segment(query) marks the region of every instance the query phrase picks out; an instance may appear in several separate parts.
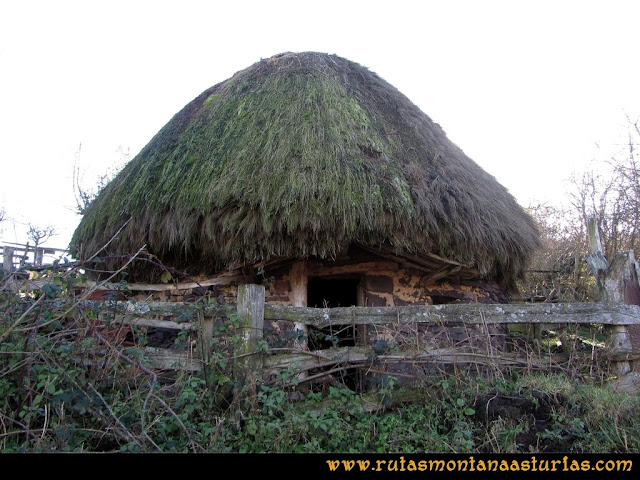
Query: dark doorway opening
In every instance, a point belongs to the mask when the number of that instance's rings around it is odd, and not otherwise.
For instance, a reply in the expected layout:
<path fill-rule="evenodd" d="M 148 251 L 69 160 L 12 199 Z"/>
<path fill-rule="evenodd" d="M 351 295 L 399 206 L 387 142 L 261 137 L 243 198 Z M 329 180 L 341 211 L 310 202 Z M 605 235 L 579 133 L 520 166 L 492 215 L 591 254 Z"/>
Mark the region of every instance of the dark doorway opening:
<path fill-rule="evenodd" d="M 307 306 L 315 308 L 330 308 L 358 306 L 360 278 L 309 278 L 307 289 Z M 361 327 L 354 325 L 332 325 L 324 328 L 308 327 L 308 345 L 310 350 L 321 350 L 330 348 L 355 346 Z M 354 391 L 359 391 L 360 377 L 358 369 L 353 368 L 344 370 L 336 374 L 336 379 Z"/>
<path fill-rule="evenodd" d="M 358 300 L 359 278 L 308 278 L 307 305 L 314 308 L 328 308 L 358 306 Z M 322 329 L 310 327 L 309 332 L 309 348 L 316 350 L 337 347 L 353 346 L 356 344 L 357 330 L 354 325 L 333 325 Z"/>
<path fill-rule="evenodd" d="M 338 279 L 324 278 L 309 278 L 307 290 L 307 303 L 308 307 L 321 308 L 347 307 L 358 305 L 358 295 L 359 279 L 355 278 L 347 279 L 342 278 Z"/>

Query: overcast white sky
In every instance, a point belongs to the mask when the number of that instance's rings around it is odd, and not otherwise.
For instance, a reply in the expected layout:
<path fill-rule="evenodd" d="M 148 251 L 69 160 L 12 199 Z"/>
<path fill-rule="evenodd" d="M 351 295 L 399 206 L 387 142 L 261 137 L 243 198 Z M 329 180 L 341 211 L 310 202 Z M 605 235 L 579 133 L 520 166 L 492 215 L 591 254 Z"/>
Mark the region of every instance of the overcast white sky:
<path fill-rule="evenodd" d="M 65 248 L 80 218 L 73 211 L 72 171 L 78 149 L 87 184 L 121 160 L 119 149 L 129 149 L 134 156 L 171 117 L 202 91 L 263 58 L 286 51 L 318 51 L 337 54 L 370 68 L 405 94 L 446 131 L 450 139 L 510 190 L 524 207 L 532 202 L 558 202 L 562 198 L 567 176 L 596 157 L 618 150 L 625 133 L 626 114 L 636 119 L 640 113 L 639 0 L 576 1 L 464 0 L 396 0 L 250 1 L 82 1 L 0 0 L 0 204 L 7 216 L 0 239 L 23 243 L 26 223 L 55 226 L 59 234 L 46 245 Z"/>

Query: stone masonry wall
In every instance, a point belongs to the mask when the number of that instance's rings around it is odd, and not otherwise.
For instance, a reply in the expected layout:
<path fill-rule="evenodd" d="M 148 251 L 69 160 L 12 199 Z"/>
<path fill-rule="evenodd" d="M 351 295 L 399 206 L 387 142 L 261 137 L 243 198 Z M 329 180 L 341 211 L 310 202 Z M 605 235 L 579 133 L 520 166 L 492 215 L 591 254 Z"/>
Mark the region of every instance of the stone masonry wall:
<path fill-rule="evenodd" d="M 427 305 L 451 303 L 502 303 L 508 301 L 496 284 L 479 281 L 449 279 L 428 283 L 426 273 L 416 269 L 403 268 L 376 271 L 359 275 L 364 306 L 383 306 Z M 502 333 L 498 331 L 482 331 L 477 327 L 466 326 L 406 325 L 402 327 L 370 326 L 364 332 L 360 332 L 359 339 L 371 345 L 380 339 L 395 345 L 418 340 L 431 345 L 454 345 L 465 344 L 477 346 L 493 337 L 499 337 Z M 237 285 L 195 288 L 191 290 L 159 292 L 145 298 L 146 300 L 165 301 L 193 301 L 206 294 L 214 298 L 222 305 L 235 303 L 237 294 Z M 265 287 L 265 303 L 273 305 L 291 305 L 291 286 L 287 267 L 278 271 L 268 272 L 262 282 Z M 292 324 L 285 322 L 265 322 L 265 336 L 271 345 L 280 347 L 293 345 Z"/>

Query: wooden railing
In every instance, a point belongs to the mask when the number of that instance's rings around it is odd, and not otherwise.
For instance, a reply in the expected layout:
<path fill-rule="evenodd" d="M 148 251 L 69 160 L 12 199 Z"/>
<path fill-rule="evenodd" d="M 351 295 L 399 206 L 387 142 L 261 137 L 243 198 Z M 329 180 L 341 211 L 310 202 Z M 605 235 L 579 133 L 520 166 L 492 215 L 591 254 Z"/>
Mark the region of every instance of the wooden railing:
<path fill-rule="evenodd" d="M 477 327 L 485 333 L 491 348 L 490 326 L 523 324 L 551 329 L 562 326 L 601 326 L 605 334 L 605 344 L 598 346 L 611 364 L 612 376 L 620 380 L 631 377 L 640 355 L 640 348 L 631 342 L 630 329 L 640 330 L 640 306 L 629 301 L 630 287 L 640 288 L 639 275 L 640 268 L 632 252 L 621 253 L 609 261 L 602 254 L 599 239 L 595 233 L 592 239 L 592 253 L 587 259 L 597 281 L 600 297 L 598 302 L 578 303 L 453 304 L 392 307 L 307 308 L 265 304 L 265 287 L 260 285 L 239 285 L 236 305 L 233 312 L 205 303 L 112 301 L 100 302 L 81 301 L 74 308 L 89 308 L 99 312 L 102 319 L 126 326 L 160 328 L 193 332 L 198 339 L 197 347 L 184 351 L 162 348 L 144 348 L 144 357 L 150 366 L 162 369 L 182 369 L 197 371 L 207 368 L 213 352 L 211 348 L 216 323 L 232 314 L 237 324 L 235 333 L 236 341 L 226 345 L 237 385 L 254 384 L 253 375 L 282 377 L 281 372 L 292 372 L 291 383 L 313 381 L 316 377 L 351 368 L 374 371 L 373 364 L 487 364 L 497 366 L 529 367 L 536 362 L 530 357 L 518 357 L 523 352 L 512 352 L 489 348 L 486 352 L 473 348 L 422 342 L 399 342 L 391 348 L 383 342 L 375 345 L 360 341 L 349 347 L 313 348 L 307 341 L 307 328 L 314 327 L 320 329 L 332 326 L 372 326 L 397 331 L 408 325 L 417 330 L 420 326 Z M 285 348 L 270 346 L 266 340 L 268 321 L 288 324 L 287 332 L 301 332 L 295 342 Z M 546 368 L 553 360 L 546 358 L 544 363 L 538 362 L 537 367 Z M 141 285 L 146 290 L 155 290 L 153 285 Z M 95 283 L 91 288 L 101 287 Z"/>
<path fill-rule="evenodd" d="M 54 248 L 50 247 L 32 246 L 28 244 L 6 243 L 0 246 L 0 254 L 2 254 L 2 270 L 6 273 L 12 272 L 20 268 L 27 266 L 32 266 L 39 267 L 63 256 L 69 252 L 65 249 Z"/>
<path fill-rule="evenodd" d="M 383 328 L 396 328 L 409 325 L 478 326 L 519 324 L 544 325 L 550 329 L 568 325 L 602 325 L 608 334 L 604 350 L 614 372 L 624 375 L 630 371 L 629 364 L 640 358 L 640 352 L 633 349 L 625 337 L 627 327 L 640 325 L 640 306 L 617 303 L 493 304 L 463 304 L 387 307 L 313 308 L 265 305 L 265 287 L 258 285 L 240 285 L 236 309 L 238 325 L 232 355 L 234 377 L 239 384 L 247 384 L 247 377 L 258 373 L 264 377 L 277 376 L 286 371 L 292 372 L 292 383 L 314 380 L 313 375 L 301 375 L 322 368 L 321 376 L 333 371 L 349 368 L 370 368 L 373 363 L 407 363 L 458 364 L 481 363 L 504 367 L 532 366 L 532 358 L 518 356 L 518 352 L 496 351 L 492 353 L 454 346 L 440 347 L 431 345 L 409 346 L 399 345 L 391 351 L 377 351 L 373 345 L 360 345 L 311 351 L 304 343 L 297 348 L 282 349 L 265 347 L 265 322 L 278 322 L 322 328 L 334 325 L 373 325 Z M 108 311 L 112 322 L 193 331 L 202 337 L 202 345 L 209 345 L 216 317 L 228 314 L 219 309 L 199 309 L 191 303 L 152 303 L 124 301 L 101 305 L 104 312 Z M 207 350 L 178 351 L 159 348 L 147 348 L 144 356 L 151 367 L 199 371 L 207 364 Z M 188 311 L 192 312 L 188 321 L 178 322 L 174 318 L 183 317 Z M 538 368 L 545 368 L 550 364 L 545 361 L 538 364 Z"/>

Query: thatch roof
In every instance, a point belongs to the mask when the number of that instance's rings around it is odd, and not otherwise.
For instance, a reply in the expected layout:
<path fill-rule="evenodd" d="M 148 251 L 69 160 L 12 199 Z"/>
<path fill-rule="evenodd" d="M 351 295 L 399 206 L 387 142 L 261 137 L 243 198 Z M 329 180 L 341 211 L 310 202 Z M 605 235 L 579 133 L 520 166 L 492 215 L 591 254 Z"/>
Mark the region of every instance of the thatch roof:
<path fill-rule="evenodd" d="M 220 271 L 232 263 L 255 263 L 274 257 L 331 258 L 350 244 L 391 246 L 395 251 L 419 255 L 431 252 L 475 267 L 485 276 L 508 286 L 518 277 L 539 241 L 535 224 L 506 189 L 462 152 L 436 123 L 394 87 L 363 66 L 334 55 L 318 53 L 286 53 L 262 60 L 202 93 L 176 114 L 100 193 L 87 210 L 71 241 L 79 257 L 86 258 L 104 245 L 127 220 L 131 220 L 107 249 L 112 256 L 134 253 L 142 245 L 167 264 L 195 273 Z"/>

